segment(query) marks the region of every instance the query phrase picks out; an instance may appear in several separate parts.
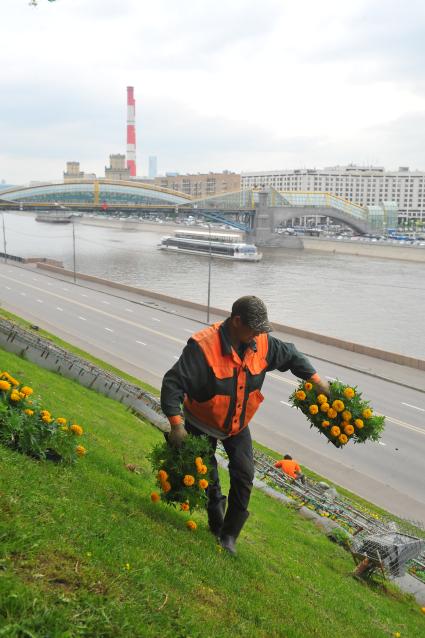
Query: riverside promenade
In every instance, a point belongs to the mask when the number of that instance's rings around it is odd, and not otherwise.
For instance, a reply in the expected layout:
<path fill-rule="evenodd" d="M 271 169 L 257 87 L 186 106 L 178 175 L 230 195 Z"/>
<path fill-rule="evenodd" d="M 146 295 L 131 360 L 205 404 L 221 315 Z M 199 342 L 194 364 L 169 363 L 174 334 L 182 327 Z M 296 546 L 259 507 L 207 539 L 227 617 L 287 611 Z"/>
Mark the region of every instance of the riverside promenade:
<path fill-rule="evenodd" d="M 333 343 L 324 343 L 319 340 L 329 338 L 309 333 L 309 337 L 290 327 L 285 331 L 275 323 L 275 335 L 285 341 L 294 342 L 300 350 L 306 353 L 320 374 L 330 379 L 335 378 L 359 387 L 376 411 L 386 415 L 387 425 L 381 441 L 375 444 L 353 445 L 341 451 L 326 443 L 325 438 L 309 429 L 304 416 L 289 406 L 288 398 L 298 381 L 291 373 L 270 372 L 267 376 L 263 391 L 266 398 L 252 425 L 253 438 L 280 453 L 292 453 L 304 465 L 397 515 L 425 524 L 425 480 L 423 474 L 423 460 L 425 452 L 425 375 L 424 362 L 394 353 L 376 352 L 393 360 L 387 360 L 358 351 L 337 346 Z M 206 309 L 202 306 L 152 293 L 78 274 L 74 285 L 73 274 L 45 264 L 19 266 L 1 263 L 0 268 L 0 295 L 2 306 L 115 366 L 159 388 L 163 374 L 176 360 L 190 335 L 202 328 L 206 322 Z M 226 309 L 211 309 L 210 323 L 227 315 Z"/>

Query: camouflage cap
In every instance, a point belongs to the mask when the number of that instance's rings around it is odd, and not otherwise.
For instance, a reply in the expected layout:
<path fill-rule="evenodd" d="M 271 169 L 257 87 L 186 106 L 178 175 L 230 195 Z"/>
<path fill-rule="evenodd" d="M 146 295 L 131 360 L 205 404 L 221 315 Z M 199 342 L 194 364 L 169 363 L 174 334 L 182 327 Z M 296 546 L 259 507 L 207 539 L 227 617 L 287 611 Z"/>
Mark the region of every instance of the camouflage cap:
<path fill-rule="evenodd" d="M 266 306 L 262 300 L 255 296 L 250 295 L 241 297 L 234 302 L 232 307 L 231 316 L 240 316 L 243 323 L 254 331 L 261 333 L 267 333 L 272 331 L 272 327 L 269 323 Z"/>

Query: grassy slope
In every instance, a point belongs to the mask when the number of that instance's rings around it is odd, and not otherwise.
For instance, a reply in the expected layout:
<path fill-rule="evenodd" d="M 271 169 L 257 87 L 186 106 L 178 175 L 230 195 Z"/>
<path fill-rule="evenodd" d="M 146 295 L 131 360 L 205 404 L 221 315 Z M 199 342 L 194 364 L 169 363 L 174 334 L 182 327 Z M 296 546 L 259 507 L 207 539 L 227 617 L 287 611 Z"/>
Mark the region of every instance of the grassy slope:
<path fill-rule="evenodd" d="M 239 542 L 239 556 L 235 559 L 220 552 L 206 528 L 205 514 L 194 515 L 199 526 L 195 534 L 184 529 L 185 515 L 161 504 L 153 505 L 148 498 L 153 484 L 145 454 L 162 437 L 157 430 L 140 422 L 121 405 L 0 350 L 0 366 L 36 388 L 53 414 L 73 417 L 87 429 L 83 440 L 90 453 L 73 468 L 37 462 L 5 449 L 0 449 L 0 635 L 8 638 L 25 636 L 74 637 L 164 636 L 202 638 L 228 636 L 343 637 L 389 636 L 399 630 L 403 638 L 420 636 L 425 629 L 425 619 L 414 602 L 381 585 L 367 586 L 352 579 L 353 562 L 339 546 L 332 545 L 314 526 L 258 491 L 254 491 L 251 506 L 252 513 Z M 127 471 L 121 455 L 142 468 L 140 476 Z"/>

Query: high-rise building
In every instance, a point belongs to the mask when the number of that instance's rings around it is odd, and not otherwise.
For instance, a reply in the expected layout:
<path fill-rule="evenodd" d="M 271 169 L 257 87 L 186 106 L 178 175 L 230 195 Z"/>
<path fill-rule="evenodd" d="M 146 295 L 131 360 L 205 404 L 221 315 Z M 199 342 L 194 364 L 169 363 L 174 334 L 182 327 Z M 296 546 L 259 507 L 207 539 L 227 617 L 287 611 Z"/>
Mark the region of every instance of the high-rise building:
<path fill-rule="evenodd" d="M 149 178 L 155 178 L 157 175 L 157 157 L 155 156 L 149 156 L 149 165 L 148 174 Z"/>
<path fill-rule="evenodd" d="M 134 87 L 129 86 L 127 89 L 127 166 L 129 170 L 130 176 L 135 177 L 137 173 L 136 168 L 136 135 L 135 112 L 135 108 Z"/>
<path fill-rule="evenodd" d="M 110 154 L 110 166 L 105 168 L 105 178 L 112 180 L 130 180 L 130 169 L 126 165 L 126 156 L 123 154 Z"/>
<path fill-rule="evenodd" d="M 154 180 L 155 185 L 165 188 L 176 190 L 191 196 L 200 198 L 206 196 L 239 191 L 241 187 L 240 174 L 235 173 L 228 171 L 223 171 L 222 173 L 192 174 L 186 174 L 184 175 L 167 173 L 165 177 L 163 176 L 156 177 Z"/>
<path fill-rule="evenodd" d="M 280 191 L 319 192 L 327 192 L 362 206 L 375 206 L 385 202 L 393 201 L 397 203 L 399 212 L 399 218 L 404 219 L 410 218 L 425 220 L 425 171 L 410 171 L 408 167 L 401 167 L 396 171 L 386 171 L 383 167 L 349 165 L 318 169 L 304 169 L 246 172 L 241 173 L 241 186 L 244 191 L 256 186 L 273 187 Z"/>

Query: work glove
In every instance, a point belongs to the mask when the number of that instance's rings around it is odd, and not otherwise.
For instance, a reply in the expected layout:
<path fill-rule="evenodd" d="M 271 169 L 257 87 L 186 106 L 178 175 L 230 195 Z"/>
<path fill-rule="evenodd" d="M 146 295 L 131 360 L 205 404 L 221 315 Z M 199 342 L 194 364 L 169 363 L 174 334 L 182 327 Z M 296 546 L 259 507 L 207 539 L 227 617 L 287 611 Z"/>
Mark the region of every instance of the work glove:
<path fill-rule="evenodd" d="M 312 381 L 315 385 L 316 391 L 319 394 L 325 394 L 328 398 L 330 395 L 330 389 L 329 382 L 325 379 L 323 379 L 319 378 L 319 379 Z"/>
<path fill-rule="evenodd" d="M 168 443 L 173 447 L 177 448 L 181 446 L 183 442 L 187 435 L 187 432 L 182 421 L 180 424 L 175 425 L 171 426 L 170 432 L 168 436 Z"/>

